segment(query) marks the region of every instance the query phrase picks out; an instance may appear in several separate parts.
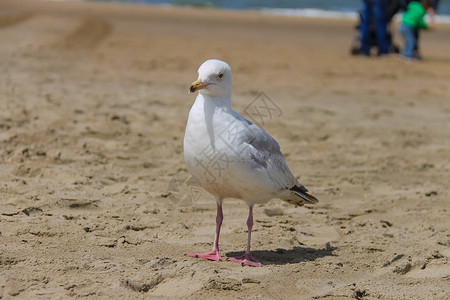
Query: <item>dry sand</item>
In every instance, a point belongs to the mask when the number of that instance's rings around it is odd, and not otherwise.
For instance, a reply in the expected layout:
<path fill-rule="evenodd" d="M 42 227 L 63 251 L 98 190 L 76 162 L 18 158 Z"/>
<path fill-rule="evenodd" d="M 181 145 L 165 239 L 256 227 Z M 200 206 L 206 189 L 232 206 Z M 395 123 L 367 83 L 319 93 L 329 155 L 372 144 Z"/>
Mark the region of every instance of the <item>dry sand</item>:
<path fill-rule="evenodd" d="M 422 34 L 424 61 L 410 64 L 396 58 L 355 58 L 348 55 L 354 22 L 262 16 L 256 13 L 164 8 L 93 3 L 27 2 L 12 0 L 0 2 L 0 299 L 60 299 L 84 297 L 106 299 L 188 298 L 317 299 L 448 299 L 450 295 L 449 236 L 450 127 L 450 27 L 442 24 L 436 32 Z M 258 268 L 243 267 L 231 262 L 214 262 L 184 257 L 184 253 L 211 249 L 215 224 L 215 204 L 212 196 L 190 184 L 182 155 L 182 143 L 188 112 L 196 96 L 186 93 L 199 65 L 208 58 L 225 59 L 233 68 L 235 89 L 232 105 L 241 114 L 261 104 L 260 92 L 264 92 L 280 110 L 258 122 L 280 143 L 292 170 L 320 201 L 318 206 L 296 208 L 277 199 L 256 208 L 252 250 L 265 266 Z M 242 253 L 246 244 L 246 204 L 238 199 L 225 201 L 221 246 L 224 256 Z"/>

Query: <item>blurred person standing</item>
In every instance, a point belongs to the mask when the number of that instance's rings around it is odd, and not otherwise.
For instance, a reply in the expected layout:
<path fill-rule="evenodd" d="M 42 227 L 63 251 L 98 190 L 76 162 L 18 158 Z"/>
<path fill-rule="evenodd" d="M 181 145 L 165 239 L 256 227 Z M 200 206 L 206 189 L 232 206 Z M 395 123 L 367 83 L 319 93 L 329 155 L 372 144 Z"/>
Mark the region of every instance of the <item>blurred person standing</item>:
<path fill-rule="evenodd" d="M 431 0 L 431 5 L 427 10 L 428 15 L 429 13 L 430 19 L 430 23 L 431 27 L 435 27 L 435 21 L 436 15 L 440 0 Z M 414 31 L 414 36 L 416 40 L 416 41 L 413 52 L 413 57 L 417 59 L 421 59 L 421 55 L 419 49 L 419 34 L 420 30 L 416 29 Z M 421 0 L 403 0 L 403 5 L 406 11 L 406 9 L 407 5 L 412 2 L 421 2 Z"/>
<path fill-rule="evenodd" d="M 424 29 L 434 29 L 434 23 L 430 26 L 425 22 L 424 18 L 428 10 L 432 8 L 432 4 L 431 0 L 422 0 L 419 2 L 415 1 L 411 1 L 407 6 L 405 13 L 403 14 L 402 21 L 399 28 L 402 35 L 405 41 L 405 44 L 403 52 L 403 56 L 408 59 L 416 59 L 420 58 L 417 53 L 418 52 L 414 53 L 414 49 L 418 47 L 418 40 L 416 36 L 415 32 Z"/>
<path fill-rule="evenodd" d="M 370 27 L 372 20 L 374 20 L 376 29 L 376 35 L 378 50 L 378 56 L 383 56 L 389 54 L 389 45 L 387 37 L 387 0 L 363 0 L 363 6 L 361 28 L 361 43 L 360 54 L 369 56 L 371 47 L 370 42 Z"/>
<path fill-rule="evenodd" d="M 399 47 L 394 44 L 393 39 L 393 32 L 390 25 L 393 18 L 397 12 L 404 7 L 404 0 L 387 0 L 386 21 L 387 27 L 386 36 L 388 45 L 389 53 L 399 53 Z M 350 54 L 355 55 L 361 55 L 361 43 L 362 39 L 361 28 L 363 21 L 363 13 L 362 9 L 359 13 L 359 21 L 355 27 L 357 34 L 353 40 L 351 46 L 350 50 Z M 371 48 L 373 47 L 377 47 L 377 36 L 376 23 L 373 17 L 370 22 L 368 43 L 369 42 Z M 367 50 L 367 43 L 365 48 L 364 53 L 371 52 Z M 364 40 L 367 42 L 367 36 Z"/>

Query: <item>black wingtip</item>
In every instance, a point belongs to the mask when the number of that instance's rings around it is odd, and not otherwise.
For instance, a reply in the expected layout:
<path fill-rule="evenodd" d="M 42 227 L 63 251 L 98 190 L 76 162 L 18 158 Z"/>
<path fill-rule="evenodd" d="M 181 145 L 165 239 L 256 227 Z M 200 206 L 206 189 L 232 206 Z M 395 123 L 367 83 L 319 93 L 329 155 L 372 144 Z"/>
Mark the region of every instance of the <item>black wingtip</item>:
<path fill-rule="evenodd" d="M 290 190 L 294 192 L 297 195 L 306 201 L 313 204 L 317 204 L 319 201 L 317 198 L 309 194 L 307 189 L 303 186 L 302 185 L 299 185 L 292 187 Z"/>
<path fill-rule="evenodd" d="M 304 198 L 304 199 L 313 204 L 316 204 L 320 201 L 317 198 L 312 195 L 308 193 L 305 193 L 301 196 L 307 196 L 305 197 Z"/>

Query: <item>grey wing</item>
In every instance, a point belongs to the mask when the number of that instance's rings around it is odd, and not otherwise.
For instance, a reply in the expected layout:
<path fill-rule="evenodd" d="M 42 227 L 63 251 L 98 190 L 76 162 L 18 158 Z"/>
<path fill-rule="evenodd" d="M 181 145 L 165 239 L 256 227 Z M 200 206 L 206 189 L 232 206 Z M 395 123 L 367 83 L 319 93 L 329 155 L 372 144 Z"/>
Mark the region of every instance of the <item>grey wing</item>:
<path fill-rule="evenodd" d="M 286 190 L 291 188 L 299 184 L 297 180 L 287 165 L 283 155 L 281 152 L 280 147 L 276 140 L 259 127 L 253 124 L 250 124 L 247 131 L 243 142 L 248 145 L 248 152 L 253 162 L 258 166 L 265 169 L 268 177 L 272 180 L 277 187 L 279 191 Z"/>
<path fill-rule="evenodd" d="M 280 147 L 276 140 L 259 127 L 239 115 L 238 119 L 245 123 L 246 130 L 241 141 L 245 146 L 246 153 L 252 161 L 253 167 L 263 169 L 280 193 L 280 198 L 290 203 L 297 205 L 302 205 L 305 203 L 318 203 L 318 199 L 308 193 L 308 191 L 304 186 L 300 184 L 287 165 L 284 157 L 281 152 Z"/>
<path fill-rule="evenodd" d="M 257 126 L 258 129 L 254 129 L 250 131 L 248 143 L 250 147 L 250 153 L 252 160 L 264 168 L 265 168 L 268 176 L 275 184 L 280 192 L 285 191 L 287 192 L 281 198 L 289 203 L 297 205 L 302 205 L 306 203 L 314 204 L 318 203 L 318 199 L 308 193 L 308 190 L 304 186 L 300 184 L 287 165 L 283 156 L 280 150 L 279 144 L 269 135 Z"/>

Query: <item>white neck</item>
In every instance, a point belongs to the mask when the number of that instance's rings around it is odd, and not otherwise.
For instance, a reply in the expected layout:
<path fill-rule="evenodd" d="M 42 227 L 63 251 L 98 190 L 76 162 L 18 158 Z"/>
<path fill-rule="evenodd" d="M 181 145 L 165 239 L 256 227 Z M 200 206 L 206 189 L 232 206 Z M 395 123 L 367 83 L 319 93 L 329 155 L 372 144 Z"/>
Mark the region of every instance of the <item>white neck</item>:
<path fill-rule="evenodd" d="M 231 96 L 229 96 L 213 98 L 207 95 L 201 94 L 199 94 L 197 98 L 197 99 L 201 98 L 203 102 L 203 105 L 205 109 L 205 113 L 206 113 L 206 109 L 213 109 L 213 112 L 212 110 L 213 113 L 216 108 L 226 109 L 225 110 L 231 109 Z"/>
<path fill-rule="evenodd" d="M 207 133 L 214 148 L 215 141 L 214 134 L 214 128 L 213 121 L 214 115 L 220 111 L 228 112 L 232 110 L 230 104 L 231 100 L 229 96 L 222 98 L 212 98 L 206 95 L 200 94 L 197 97 L 193 107 L 193 110 L 198 112 L 203 115 L 206 126 Z"/>

